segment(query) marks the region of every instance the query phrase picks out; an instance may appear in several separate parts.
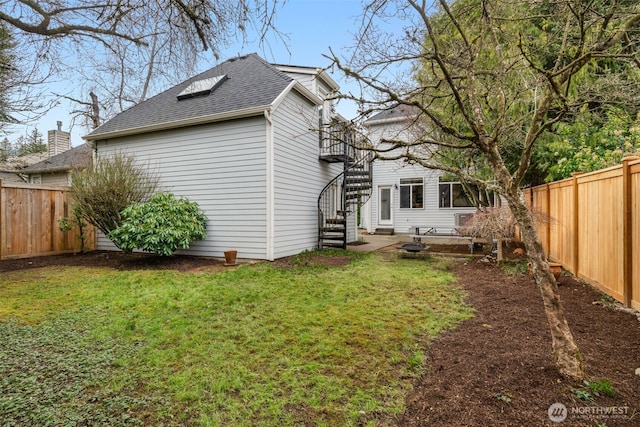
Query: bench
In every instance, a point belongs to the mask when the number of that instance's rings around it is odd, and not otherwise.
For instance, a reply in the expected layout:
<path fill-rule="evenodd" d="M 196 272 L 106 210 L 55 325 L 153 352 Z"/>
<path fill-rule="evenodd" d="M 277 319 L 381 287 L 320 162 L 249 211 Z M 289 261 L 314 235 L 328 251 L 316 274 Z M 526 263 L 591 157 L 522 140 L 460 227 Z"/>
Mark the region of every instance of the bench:
<path fill-rule="evenodd" d="M 462 234 L 462 227 L 443 227 L 421 226 L 414 226 L 415 234 L 410 235 L 414 242 L 421 243 L 421 239 L 426 238 L 434 238 L 447 239 L 456 242 L 463 242 L 468 245 L 468 246 L 472 255 L 474 252 L 474 245 L 479 240 L 472 236 L 467 236 Z"/>

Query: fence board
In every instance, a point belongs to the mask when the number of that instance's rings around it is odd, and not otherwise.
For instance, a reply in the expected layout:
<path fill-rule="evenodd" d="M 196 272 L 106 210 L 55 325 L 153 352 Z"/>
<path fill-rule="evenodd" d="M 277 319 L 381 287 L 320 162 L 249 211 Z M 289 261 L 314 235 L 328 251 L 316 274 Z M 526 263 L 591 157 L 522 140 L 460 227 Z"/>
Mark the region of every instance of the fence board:
<path fill-rule="evenodd" d="M 539 224 L 539 234 L 549 258 L 560 263 L 575 275 L 588 281 L 618 300 L 640 310 L 640 159 L 627 157 L 621 165 L 582 175 L 577 174 L 573 178 L 525 190 L 525 197 L 531 207 L 551 220 L 546 230 Z"/>
<path fill-rule="evenodd" d="M 575 271 L 574 254 L 574 248 L 571 243 L 574 238 L 574 224 L 575 220 L 572 207 L 574 195 L 574 191 L 573 180 L 569 179 L 554 183 L 549 185 L 550 199 L 549 207 L 547 211 L 547 215 L 550 226 L 550 246 L 548 254 L 549 258 L 556 261 L 565 260 L 563 264 L 568 271 Z"/>
<path fill-rule="evenodd" d="M 631 196 L 630 200 L 631 220 L 631 276 L 632 287 L 631 285 L 630 306 L 637 310 L 640 310 L 640 161 L 630 164 L 630 176 Z"/>
<path fill-rule="evenodd" d="M 80 251 L 81 246 L 78 229 L 64 232 L 60 230 L 58 220 L 70 215 L 68 188 L 17 183 L 3 183 L 0 179 L 0 259 L 15 258 L 75 252 Z M 95 249 L 95 230 L 89 225 L 87 232 L 86 249 Z"/>
<path fill-rule="evenodd" d="M 579 259 L 578 277 L 585 279 L 594 284 L 618 300 L 623 300 L 623 241 L 622 237 L 623 225 L 623 215 L 621 215 L 623 200 L 621 167 L 614 171 L 609 170 L 601 175 L 591 175 L 583 177 L 578 177 L 578 207 L 579 227 L 578 231 Z"/>

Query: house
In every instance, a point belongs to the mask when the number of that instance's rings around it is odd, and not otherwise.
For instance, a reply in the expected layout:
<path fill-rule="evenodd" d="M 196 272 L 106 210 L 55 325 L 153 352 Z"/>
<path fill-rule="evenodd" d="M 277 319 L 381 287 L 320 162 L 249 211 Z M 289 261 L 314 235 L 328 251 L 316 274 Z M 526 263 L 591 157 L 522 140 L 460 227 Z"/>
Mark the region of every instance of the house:
<path fill-rule="evenodd" d="M 198 203 L 208 218 L 206 240 L 193 243 L 186 253 L 195 255 L 221 257 L 226 250 L 237 249 L 239 258 L 272 260 L 322 246 L 334 245 L 345 247 L 346 243 L 357 239 L 354 203 L 345 190 L 357 188 L 359 201 L 367 190 L 364 170 L 357 181 L 344 186 L 345 175 L 354 176 L 364 163 L 344 142 L 348 135 L 343 118 L 335 116 L 329 96 L 339 88 L 326 72 L 317 68 L 270 64 L 254 53 L 228 60 L 117 115 L 84 137 L 95 149 L 97 161 L 119 151 L 136 157 L 140 166 L 150 168 L 158 175 L 161 188 Z M 103 235 L 98 240 L 98 249 L 116 249 Z M 323 191 L 328 202 L 319 211 L 319 198 Z"/>
<path fill-rule="evenodd" d="M 52 185 L 67 186 L 71 184 L 71 171 L 79 169 L 84 169 L 91 166 L 93 153 L 87 143 L 82 145 L 69 149 L 37 163 L 29 166 L 21 170 L 21 174 L 26 175 L 29 183 Z"/>
<path fill-rule="evenodd" d="M 59 185 L 66 186 L 70 184 L 70 170 L 87 167 L 91 164 L 91 150 L 85 146 L 77 147 L 69 152 L 71 148 L 70 133 L 61 130 L 62 122 L 57 121 L 57 129 L 48 131 L 47 151 L 27 154 L 22 156 L 9 158 L 6 162 L 0 163 L 0 179 L 10 182 L 24 182 L 36 184 Z"/>
<path fill-rule="evenodd" d="M 1 164 L 0 165 L 0 181 L 7 182 L 24 182 L 24 181 L 16 171 L 12 169 L 10 169 Z"/>
<path fill-rule="evenodd" d="M 425 168 L 419 165 L 411 165 L 399 160 L 383 160 L 376 159 L 373 164 L 372 196 L 362 210 L 360 226 L 370 233 L 388 234 L 413 232 L 414 227 L 429 227 L 449 229 L 459 225 L 466 215 L 475 213 L 476 209 L 466 195 L 461 184 L 454 179 L 448 179 L 442 171 Z M 389 140 L 410 141 L 412 137 L 414 112 L 409 106 L 401 105 L 378 113 L 363 122 L 368 137 L 373 147 L 380 147 L 383 139 Z"/>
<path fill-rule="evenodd" d="M 0 179 L 6 182 L 17 182 L 21 183 L 28 182 L 28 177 L 22 173 L 22 170 L 30 165 L 41 161 L 47 158 L 47 153 L 31 153 L 17 157 L 10 157 L 5 161 L 0 163 Z"/>

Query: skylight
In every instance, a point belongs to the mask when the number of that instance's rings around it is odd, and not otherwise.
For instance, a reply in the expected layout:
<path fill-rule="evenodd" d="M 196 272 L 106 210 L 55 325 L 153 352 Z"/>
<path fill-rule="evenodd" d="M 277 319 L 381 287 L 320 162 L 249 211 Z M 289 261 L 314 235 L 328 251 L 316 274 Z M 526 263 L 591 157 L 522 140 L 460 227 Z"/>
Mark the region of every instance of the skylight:
<path fill-rule="evenodd" d="M 227 79 L 227 74 L 208 78 L 199 80 L 193 82 L 177 95 L 178 100 L 180 100 L 200 96 L 204 96 L 209 94 L 225 80 Z"/>

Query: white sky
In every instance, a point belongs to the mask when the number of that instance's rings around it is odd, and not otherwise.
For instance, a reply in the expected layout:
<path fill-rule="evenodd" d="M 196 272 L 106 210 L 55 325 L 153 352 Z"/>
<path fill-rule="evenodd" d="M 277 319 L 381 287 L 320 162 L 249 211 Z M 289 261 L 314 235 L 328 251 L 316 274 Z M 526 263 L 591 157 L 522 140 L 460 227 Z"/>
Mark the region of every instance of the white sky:
<path fill-rule="evenodd" d="M 283 64 L 319 67 L 327 67 L 331 62 L 321 55 L 328 54 L 330 46 L 339 56 L 343 49 L 353 44 L 353 36 L 358 30 L 362 6 L 360 0 L 288 0 L 278 11 L 275 24 L 279 31 L 287 36 L 286 45 L 278 38 L 271 36 L 266 44 L 261 47 L 257 41 L 249 39 L 246 43 L 240 41 L 223 50 L 220 56 L 220 62 L 239 55 L 255 52 L 269 62 Z M 9 136 L 11 142 L 28 132 L 35 126 L 46 137 L 48 130 L 55 129 L 57 120 L 63 121 L 63 129 L 68 131 L 71 123 L 70 112 L 74 107 L 62 99 L 60 106 L 50 112 L 37 123 Z M 355 105 L 341 101 L 336 110 L 346 118 L 353 118 L 356 113 Z M 81 136 L 88 132 L 77 124 L 72 130 L 72 146 L 83 144 Z M 329 73 L 345 92 L 353 84 L 348 81 L 337 70 Z M 200 71 L 204 71 L 216 63 L 202 63 Z M 64 89 L 57 87 L 50 90 L 59 93 L 67 93 Z"/>

